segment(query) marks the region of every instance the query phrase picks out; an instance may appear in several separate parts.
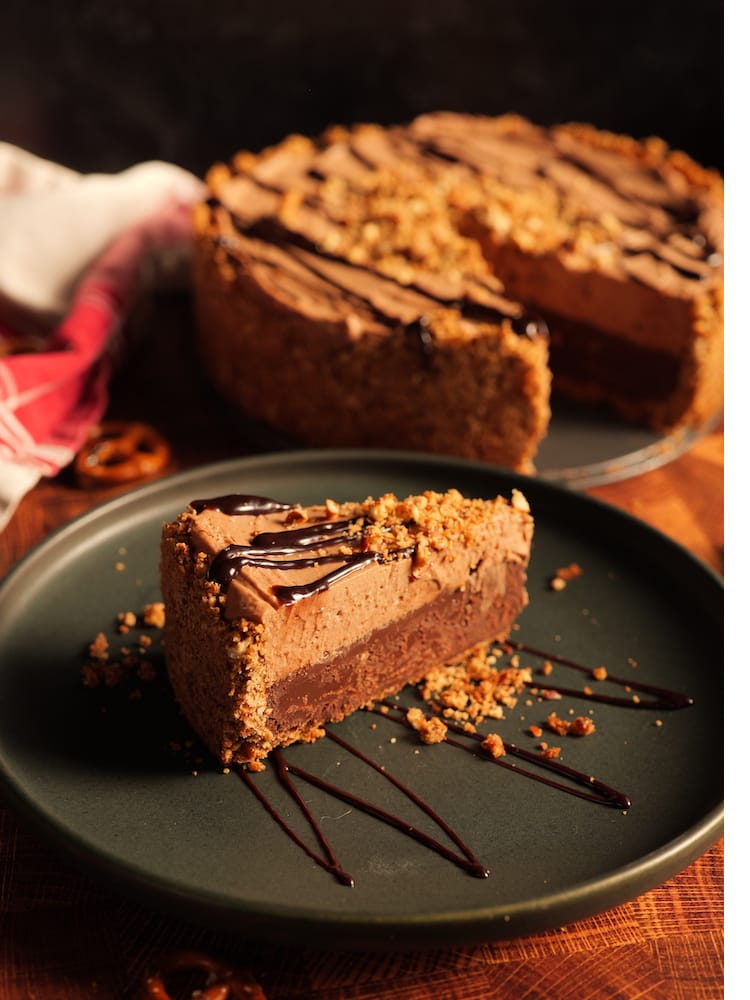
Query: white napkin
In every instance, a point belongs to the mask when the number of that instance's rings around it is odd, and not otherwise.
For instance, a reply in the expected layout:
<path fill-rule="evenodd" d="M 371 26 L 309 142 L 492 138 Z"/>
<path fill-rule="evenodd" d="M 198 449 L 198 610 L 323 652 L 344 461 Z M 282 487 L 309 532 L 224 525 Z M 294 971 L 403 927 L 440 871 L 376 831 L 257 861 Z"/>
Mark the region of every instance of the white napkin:
<path fill-rule="evenodd" d="M 40 353 L 0 356 L 0 531 L 4 527 L 24 493 L 43 475 L 53 475 L 72 459 L 91 425 L 101 417 L 107 403 L 108 352 L 147 267 L 150 278 L 166 268 L 174 280 L 176 267 L 187 264 L 190 245 L 190 218 L 193 204 L 204 195 L 204 184 L 177 165 L 156 161 L 139 164 L 117 174 L 81 174 L 6 143 L 0 143 L 0 338 L 42 333 L 48 338 Z"/>

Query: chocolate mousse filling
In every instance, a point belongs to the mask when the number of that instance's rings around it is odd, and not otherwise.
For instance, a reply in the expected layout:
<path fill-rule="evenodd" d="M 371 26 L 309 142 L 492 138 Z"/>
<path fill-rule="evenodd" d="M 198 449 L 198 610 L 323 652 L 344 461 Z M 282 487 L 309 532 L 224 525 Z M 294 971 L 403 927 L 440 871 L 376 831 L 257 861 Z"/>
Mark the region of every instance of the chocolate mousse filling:
<path fill-rule="evenodd" d="M 597 327 L 556 314 L 550 314 L 550 361 L 555 373 L 554 392 L 557 384 L 594 386 L 602 395 L 612 391 L 634 401 L 642 400 L 657 401 L 668 397 L 676 388 L 680 371 L 680 359 L 674 353 L 634 344 L 613 334 L 607 334 Z"/>

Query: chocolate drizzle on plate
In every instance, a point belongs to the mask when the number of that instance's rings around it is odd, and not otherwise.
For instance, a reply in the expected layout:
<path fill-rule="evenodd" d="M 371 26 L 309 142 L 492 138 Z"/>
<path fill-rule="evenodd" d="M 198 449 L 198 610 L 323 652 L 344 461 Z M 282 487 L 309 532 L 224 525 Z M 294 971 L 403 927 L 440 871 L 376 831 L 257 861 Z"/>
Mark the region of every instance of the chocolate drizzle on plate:
<path fill-rule="evenodd" d="M 286 821 L 253 779 L 252 774 L 244 766 L 236 766 L 235 770 L 257 799 L 280 827 L 307 855 L 321 867 L 335 876 L 342 885 L 354 887 L 354 878 L 343 869 L 335 855 L 332 847 L 314 818 L 308 806 L 289 777 L 289 770 L 281 751 L 274 751 L 272 756 L 280 782 L 293 799 L 309 824 L 324 854 L 319 853 L 310 847 Z"/>
<path fill-rule="evenodd" d="M 607 673 L 606 680 L 625 689 L 644 693 L 652 696 L 646 700 L 637 697 L 622 697 L 596 693 L 588 689 L 583 690 L 564 687 L 557 685 L 538 685 L 544 689 L 592 701 L 615 706 L 638 709 L 656 709 L 671 710 L 689 707 L 694 703 L 693 698 L 684 694 L 629 679 L 620 678 Z M 540 657 L 589 675 L 593 676 L 591 669 L 569 658 L 537 649 L 522 642 L 507 640 L 502 644 L 508 649 L 512 649 Z"/>
<path fill-rule="evenodd" d="M 629 796 L 609 786 L 595 778 L 590 774 L 571 768 L 559 761 L 522 748 L 512 743 L 502 741 L 507 755 L 514 756 L 556 773 L 559 777 L 568 779 L 573 785 L 566 785 L 522 768 L 499 757 L 494 757 L 488 752 L 480 752 L 482 758 L 529 778 L 594 803 L 624 810 L 630 809 L 631 803 Z M 484 737 L 480 733 L 466 731 L 462 726 L 447 720 L 443 720 L 450 731 L 477 743 L 481 743 Z M 476 749 L 448 736 L 444 742 L 451 746 L 477 754 Z M 391 711 L 405 714 L 407 709 L 392 700 L 386 700 L 382 703 Z M 404 719 L 398 719 L 408 725 Z"/>
<path fill-rule="evenodd" d="M 326 737 L 372 769 L 394 786 L 438 826 L 458 850 L 449 847 L 412 823 L 345 788 L 334 784 L 309 770 L 290 762 L 278 748 L 270 753 L 276 773 L 282 785 L 300 809 L 322 852 L 312 849 L 290 825 L 261 790 L 248 769 L 238 764 L 235 770 L 279 826 L 307 855 L 344 885 L 354 886 L 354 878 L 343 867 L 305 800 L 291 779 L 292 775 L 357 809 L 381 821 L 475 877 L 488 878 L 490 871 L 445 819 L 412 789 L 385 769 L 385 767 L 330 729 L 325 729 Z M 446 737 L 442 742 L 455 749 L 470 753 L 479 760 L 496 765 L 516 774 L 591 803 L 626 811 L 631 807 L 630 797 L 587 773 L 570 767 L 562 762 L 504 741 L 505 754 L 551 773 L 554 778 L 495 756 L 479 746 L 484 738 L 480 733 L 466 731 L 454 722 L 445 720 L 448 730 L 455 735 Z M 369 711 L 412 730 L 405 717 L 408 710 L 393 700 L 387 698 L 378 706 L 369 707 Z M 468 739 L 467 743 L 456 737 Z"/>
<path fill-rule="evenodd" d="M 354 878 L 344 870 L 305 801 L 289 777 L 293 775 L 390 826 L 460 867 L 477 878 L 487 878 L 490 873 L 458 835 L 432 808 L 411 789 L 375 761 L 328 729 L 325 734 L 342 748 L 375 770 L 403 794 L 442 829 L 458 849 L 456 852 L 410 822 L 376 804 L 322 778 L 310 771 L 290 762 L 280 749 L 273 750 L 271 756 L 282 784 L 302 811 L 324 853 L 323 857 L 308 847 L 279 815 L 270 802 L 260 791 L 247 770 L 238 767 L 241 777 L 271 814 L 313 860 L 332 873 L 342 884 L 354 886 Z"/>

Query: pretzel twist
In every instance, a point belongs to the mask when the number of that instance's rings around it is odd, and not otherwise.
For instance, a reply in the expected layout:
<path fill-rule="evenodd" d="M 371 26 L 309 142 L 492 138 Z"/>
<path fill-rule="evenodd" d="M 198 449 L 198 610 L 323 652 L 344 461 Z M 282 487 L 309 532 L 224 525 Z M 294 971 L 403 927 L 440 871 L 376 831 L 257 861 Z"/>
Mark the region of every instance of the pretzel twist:
<path fill-rule="evenodd" d="M 88 441 L 75 458 L 75 473 L 81 485 L 113 485 L 129 482 L 155 474 L 163 470 L 170 460 L 170 451 L 168 443 L 155 429 L 144 423 L 112 422 L 102 424 L 93 430 Z"/>
<path fill-rule="evenodd" d="M 231 967 L 200 952 L 186 951 L 173 954 L 164 960 L 159 970 L 146 978 L 143 993 L 143 1000 L 174 1000 L 169 990 L 169 980 L 181 972 L 196 972 L 205 974 L 205 985 L 190 994 L 194 1000 L 266 1000 L 266 995 L 260 986 L 249 973 L 237 973 Z"/>

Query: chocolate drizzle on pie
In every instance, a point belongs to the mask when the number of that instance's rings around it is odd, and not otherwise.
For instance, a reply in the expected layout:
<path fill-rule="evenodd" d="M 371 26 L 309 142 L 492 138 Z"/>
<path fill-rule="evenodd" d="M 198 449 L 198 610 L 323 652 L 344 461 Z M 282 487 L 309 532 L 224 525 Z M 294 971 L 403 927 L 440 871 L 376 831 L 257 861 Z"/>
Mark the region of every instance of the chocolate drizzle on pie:
<path fill-rule="evenodd" d="M 214 510 L 230 515 L 253 515 L 258 516 L 292 510 L 294 505 L 268 498 L 253 495 L 237 494 L 230 494 L 210 499 L 198 499 L 191 501 L 190 505 L 197 514 L 207 509 Z"/>
<path fill-rule="evenodd" d="M 407 335 L 416 335 L 425 358 L 431 357 L 434 348 L 429 326 L 429 312 L 439 308 L 456 310 L 465 319 L 474 323 L 500 324 L 507 321 L 518 336 L 530 338 L 550 336 L 547 325 L 541 315 L 503 298 L 495 288 L 479 286 L 480 299 L 466 290 L 459 298 L 447 291 L 443 296 L 437 287 L 428 288 L 419 283 L 405 284 L 363 265 L 356 264 L 324 249 L 299 231 L 288 228 L 277 219 L 264 217 L 248 222 L 227 209 L 234 231 L 243 237 L 259 240 L 277 247 L 345 296 L 356 296 L 378 322 L 390 328 L 403 326 Z M 247 244 L 230 235 L 222 235 L 217 238 L 218 243 L 239 266 L 252 257 L 252 250 Z M 412 320 L 405 322 L 399 292 L 405 289 L 414 295 L 414 308 L 420 307 L 425 311 Z M 393 310 L 382 305 L 392 294 L 394 298 Z M 345 281 L 345 275 L 357 272 L 361 277 Z M 368 294 L 368 285 L 379 294 Z M 336 267 L 325 267 L 326 262 Z"/>
<path fill-rule="evenodd" d="M 431 365 L 433 360 L 435 348 L 433 337 L 430 328 L 429 317 L 423 316 L 418 319 L 406 325 L 404 329 L 406 336 L 410 338 L 412 342 L 416 344 L 426 366 Z"/>
<path fill-rule="evenodd" d="M 315 568 L 332 564 L 336 567 L 306 583 L 290 585 L 276 585 L 271 589 L 281 605 L 291 605 L 302 599 L 322 592 L 340 580 L 376 561 L 384 561 L 385 557 L 380 553 L 361 550 L 363 538 L 362 517 L 342 520 L 315 521 L 298 528 L 287 528 L 259 533 L 246 544 L 230 543 L 212 558 L 207 577 L 225 592 L 234 577 L 245 567 L 285 571 Z M 293 505 L 258 496 L 233 494 L 209 500 L 193 500 L 190 505 L 196 512 L 211 509 L 230 515 L 262 515 L 293 510 Z M 410 555 L 413 549 L 401 549 L 393 553 L 394 557 Z M 355 546 L 361 547 L 356 551 L 350 551 Z M 315 554 L 307 555 L 312 549 Z"/>
<path fill-rule="evenodd" d="M 600 146 L 580 137 L 574 126 L 544 128 L 509 117 L 500 120 L 441 113 L 423 115 L 408 125 L 370 131 L 354 128 L 287 151 L 284 146 L 234 167 L 227 198 L 215 194 L 207 201 L 215 213 L 226 213 L 227 226 L 220 227 L 219 243 L 234 233 L 248 253 L 248 241 L 261 241 L 281 248 L 302 250 L 310 257 L 304 264 L 314 268 L 314 259 L 353 263 L 323 236 L 349 225 L 349 219 L 340 216 L 335 196 L 332 209 L 323 195 L 327 184 L 342 182 L 366 193 L 373 177 L 402 169 L 405 164 L 421 164 L 430 176 L 458 170 L 523 193 L 541 184 L 556 190 L 567 214 L 582 223 L 608 216 L 617 220 L 625 235 L 615 239 L 625 269 L 635 282 L 651 283 L 639 267 L 632 273 L 627 260 L 641 255 L 652 259 L 652 269 L 670 268 L 675 276 L 690 283 L 705 280 L 722 264 L 722 253 L 706 231 L 705 206 L 697 196 L 685 195 L 668 161 L 642 151 L 628 156 L 614 144 Z M 278 202 L 292 191 L 300 195 L 302 214 L 292 211 L 293 226 L 278 218 Z M 522 336 L 543 330 L 521 316 L 513 326 Z M 471 318 L 470 298 L 452 296 L 466 318 Z M 375 262 L 360 264 L 362 271 L 384 278 Z M 424 295 L 418 273 L 404 285 Z M 255 192 L 255 197 L 233 194 L 232 184 Z M 245 206 L 262 214 L 245 218 Z M 641 241 L 637 249 L 628 244 L 634 235 Z M 409 262 L 412 251 L 396 248 Z M 457 210 L 458 231 L 463 227 Z"/>
<path fill-rule="evenodd" d="M 496 177 L 520 189 L 531 188 L 536 181 L 546 181 L 558 186 L 562 199 L 586 185 L 599 198 L 607 199 L 608 211 L 649 236 L 648 252 L 656 259 L 668 264 L 681 276 L 689 280 L 699 280 L 707 276 L 706 267 L 696 267 L 696 260 L 712 269 L 721 265 L 721 256 L 702 230 L 701 205 L 693 198 L 677 194 L 670 185 L 667 172 L 634 160 L 628 169 L 627 161 L 611 151 L 578 144 L 565 128 L 546 128 L 520 124 L 501 132 L 491 122 L 480 120 L 468 128 L 461 115 L 425 115 L 412 126 L 417 132 L 416 149 L 445 161 Z M 695 243 L 692 252 L 682 255 L 685 264 L 679 264 L 669 245 L 669 232 L 677 232 Z"/>

